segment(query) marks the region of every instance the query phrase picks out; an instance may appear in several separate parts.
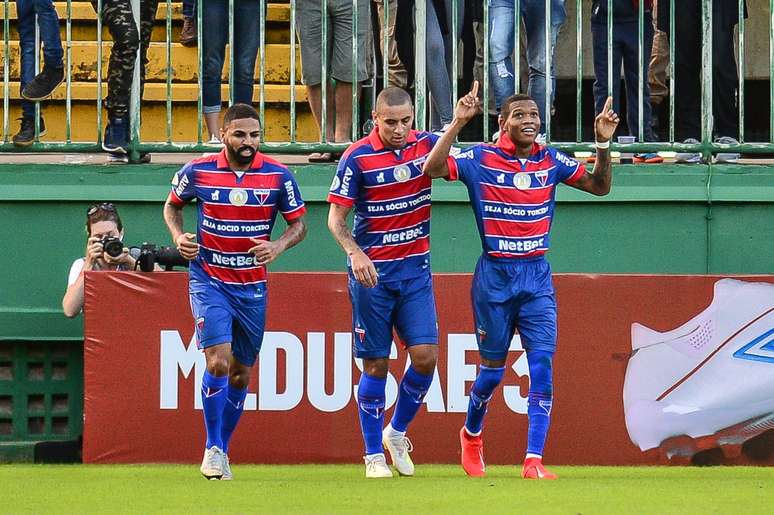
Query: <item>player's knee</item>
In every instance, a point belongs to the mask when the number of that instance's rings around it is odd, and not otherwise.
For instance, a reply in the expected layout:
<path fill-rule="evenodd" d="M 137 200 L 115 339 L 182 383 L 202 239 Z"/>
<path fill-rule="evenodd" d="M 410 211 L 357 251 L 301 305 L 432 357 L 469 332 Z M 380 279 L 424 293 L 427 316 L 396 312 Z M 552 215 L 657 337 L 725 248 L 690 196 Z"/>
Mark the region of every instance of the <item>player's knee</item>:
<path fill-rule="evenodd" d="M 419 374 L 426 375 L 432 375 L 435 369 L 437 361 L 437 346 L 433 345 L 423 351 L 412 354 L 411 359 L 411 365 Z"/>
<path fill-rule="evenodd" d="M 229 383 L 234 387 L 238 389 L 245 389 L 248 387 L 250 376 L 250 369 L 242 367 L 235 367 L 229 371 Z"/>
<path fill-rule="evenodd" d="M 547 395 L 552 395 L 552 353 L 544 351 L 528 351 L 527 355 L 530 377 L 530 387 L 529 391 L 532 393 L 539 393 Z"/>
<path fill-rule="evenodd" d="M 389 366 L 388 358 L 377 358 L 375 359 L 363 359 L 363 372 L 369 376 L 376 378 L 382 379 L 387 377 Z"/>
<path fill-rule="evenodd" d="M 217 377 L 224 376 L 229 374 L 229 360 L 228 358 L 217 353 L 212 353 L 207 356 L 207 371 L 212 375 Z"/>

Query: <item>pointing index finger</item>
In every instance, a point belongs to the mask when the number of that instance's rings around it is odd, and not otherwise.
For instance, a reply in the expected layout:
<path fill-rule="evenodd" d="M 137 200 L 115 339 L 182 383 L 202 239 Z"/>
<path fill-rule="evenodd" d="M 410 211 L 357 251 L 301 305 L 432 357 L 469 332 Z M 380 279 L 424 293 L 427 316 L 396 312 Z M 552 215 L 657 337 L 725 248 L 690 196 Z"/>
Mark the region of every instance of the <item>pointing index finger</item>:
<path fill-rule="evenodd" d="M 613 97 L 609 96 L 608 96 L 605 103 L 603 110 L 603 113 L 606 114 L 610 112 L 612 108 Z"/>
<path fill-rule="evenodd" d="M 470 90 L 470 95 L 477 98 L 479 86 L 479 82 L 476 80 L 475 80 L 472 87 L 471 92 Z"/>

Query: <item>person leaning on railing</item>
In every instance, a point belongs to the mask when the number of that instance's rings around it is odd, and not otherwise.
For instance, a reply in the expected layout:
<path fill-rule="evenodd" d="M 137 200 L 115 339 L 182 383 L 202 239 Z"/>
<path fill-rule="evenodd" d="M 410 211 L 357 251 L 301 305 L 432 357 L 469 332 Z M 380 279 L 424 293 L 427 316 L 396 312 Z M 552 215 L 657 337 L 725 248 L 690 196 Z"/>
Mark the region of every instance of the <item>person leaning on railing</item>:
<path fill-rule="evenodd" d="M 306 85 L 309 104 L 318 126 L 322 128 L 322 116 L 326 116 L 326 140 L 330 142 L 344 142 L 351 141 L 350 132 L 352 125 L 352 100 L 357 91 L 353 91 L 353 2 L 349 0 L 327 0 L 327 12 L 323 13 L 320 0 L 297 0 L 296 21 L 301 50 L 303 84 Z M 359 84 L 368 78 L 366 66 L 366 38 L 368 30 L 368 22 L 369 4 L 368 0 L 357 0 L 357 66 L 355 80 L 359 89 Z M 322 62 L 322 16 L 327 16 L 327 30 L 328 44 L 327 63 Z M 335 156 L 330 153 L 314 153 L 309 156 L 309 162 L 322 162 L 333 161 Z M 322 113 L 322 76 L 323 64 L 327 64 L 326 72 L 326 113 Z"/>
<path fill-rule="evenodd" d="M 141 17 L 141 33 L 137 32 L 137 27 L 132 11 L 131 0 L 102 0 L 102 13 L 98 12 L 98 4 L 96 0 L 91 0 L 94 9 L 102 18 L 102 23 L 106 24 L 113 39 L 108 71 L 108 92 L 105 103 L 109 118 L 101 147 L 115 159 L 125 159 L 130 139 L 130 126 L 129 109 L 133 77 L 138 47 L 141 49 L 141 91 L 145 76 L 145 69 L 148 63 L 147 52 L 159 0 L 140 0 Z"/>
<path fill-rule="evenodd" d="M 21 125 L 19 132 L 13 138 L 13 144 L 17 146 L 29 146 L 34 142 L 35 132 L 35 104 L 31 101 L 39 101 L 49 97 L 55 89 L 64 79 L 63 58 L 63 51 L 59 29 L 59 19 L 53 4 L 52 0 L 16 0 L 21 59 L 20 82 L 20 91 L 23 99 Z M 35 61 L 39 50 L 36 46 L 36 17 L 43 48 L 44 66 L 42 71 L 35 77 Z M 46 131 L 44 120 L 40 115 L 39 135 L 44 135 Z"/>

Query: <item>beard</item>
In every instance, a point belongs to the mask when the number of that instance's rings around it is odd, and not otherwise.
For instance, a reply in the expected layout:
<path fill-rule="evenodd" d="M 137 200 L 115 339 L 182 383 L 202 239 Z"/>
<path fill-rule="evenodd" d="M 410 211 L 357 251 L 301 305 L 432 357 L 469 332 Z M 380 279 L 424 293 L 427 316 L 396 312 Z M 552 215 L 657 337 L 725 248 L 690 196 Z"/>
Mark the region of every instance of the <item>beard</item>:
<path fill-rule="evenodd" d="M 252 162 L 257 151 L 255 148 L 245 145 L 235 149 L 229 146 L 228 150 L 231 157 L 235 162 L 241 165 L 246 165 Z"/>

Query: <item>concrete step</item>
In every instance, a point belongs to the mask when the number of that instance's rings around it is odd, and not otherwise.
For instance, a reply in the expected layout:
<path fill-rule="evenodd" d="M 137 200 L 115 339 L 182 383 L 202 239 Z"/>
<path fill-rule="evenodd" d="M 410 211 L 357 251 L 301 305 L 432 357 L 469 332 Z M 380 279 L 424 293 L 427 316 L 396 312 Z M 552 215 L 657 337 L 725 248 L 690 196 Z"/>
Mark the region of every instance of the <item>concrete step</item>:
<path fill-rule="evenodd" d="M 94 42 L 86 42 L 74 41 L 71 46 L 72 64 L 72 81 L 97 81 L 98 45 Z M 265 83 L 290 84 L 290 45 L 276 44 L 268 44 L 265 50 L 266 60 Z M 173 82 L 196 82 L 198 78 L 198 53 L 196 48 L 185 47 L 175 42 L 171 47 L 172 77 Z M 150 43 L 148 52 L 149 64 L 146 68 L 146 81 L 166 81 L 167 74 L 166 43 Z M 9 43 L 10 51 L 10 80 L 19 80 L 20 61 L 19 44 L 17 40 Z M 102 78 L 107 79 L 108 65 L 112 43 L 102 42 Z M 301 70 L 300 49 L 296 46 L 296 83 L 301 84 Z M 260 79 L 260 53 L 259 51 L 255 72 L 255 81 Z M 226 62 L 222 77 L 224 81 L 228 81 L 228 63 Z M 0 56 L 4 51 L 4 43 L 0 41 Z M 4 71 L 0 67 L 0 81 Z"/>

